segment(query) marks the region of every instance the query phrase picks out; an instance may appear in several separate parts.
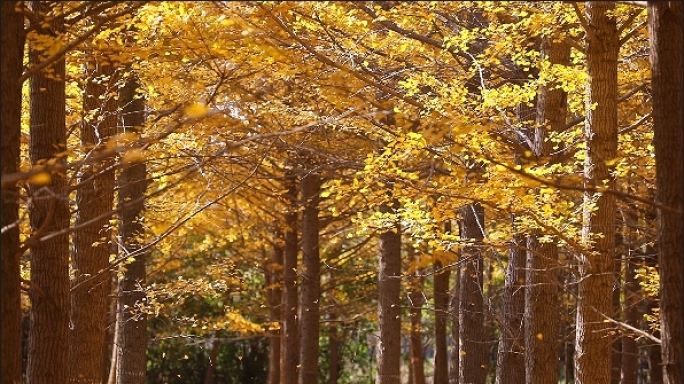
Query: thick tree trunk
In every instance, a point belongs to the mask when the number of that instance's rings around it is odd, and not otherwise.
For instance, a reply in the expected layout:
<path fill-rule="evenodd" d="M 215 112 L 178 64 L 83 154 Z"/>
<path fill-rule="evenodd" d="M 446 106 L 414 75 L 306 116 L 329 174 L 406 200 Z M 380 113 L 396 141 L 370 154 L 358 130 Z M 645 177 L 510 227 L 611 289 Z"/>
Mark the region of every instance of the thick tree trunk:
<path fill-rule="evenodd" d="M 525 279 L 525 252 L 517 247 L 522 247 L 525 240 L 522 235 L 514 235 L 513 246 L 508 253 L 509 257 L 505 275 L 503 298 L 503 310 L 500 323 L 500 334 L 497 358 L 496 384 L 525 384 L 524 330 L 522 321 L 525 301 L 524 291 Z"/>
<path fill-rule="evenodd" d="M 321 183 L 320 176 L 312 172 L 302 178 L 301 187 L 302 198 L 304 206 L 302 217 L 302 244 L 303 266 L 301 290 L 301 297 L 299 309 L 300 333 L 300 357 L 299 384 L 310 384 L 318 381 L 318 368 L 320 325 L 320 270 L 318 205 Z"/>
<path fill-rule="evenodd" d="M 11 384 L 22 383 L 22 317 L 20 301 L 20 263 L 19 212 L 19 192 L 16 185 L 3 185 L 0 211 L 2 232 L 0 247 L 2 251 L 2 268 L 0 278 L 0 303 L 2 316 L 0 338 L 0 382 Z M 2 2 L 0 10 L 0 19 L 2 55 L 0 55 L 0 112 L 1 158 L 2 176 L 19 171 L 20 155 L 21 113 L 22 96 L 19 80 L 22 74 L 23 64 L 24 34 L 24 16 L 15 9 L 17 2 Z"/>
<path fill-rule="evenodd" d="M 31 324 L 29 334 L 27 376 L 28 383 L 64 383 L 68 381 L 69 305 L 69 235 L 61 235 L 31 245 L 31 311 Z M 66 149 L 65 100 L 65 62 L 63 58 L 48 68 L 51 73 L 43 71 L 30 78 L 30 156 L 32 164 L 53 159 Z M 49 235 L 69 227 L 70 213 L 66 179 L 63 175 L 52 173 L 50 182 L 43 185 L 30 185 L 31 203 L 29 210 L 33 237 Z M 50 2 L 32 2 L 33 13 L 42 17 L 52 11 Z M 41 53 L 34 47 L 29 48 L 29 61 L 33 64 L 40 62 Z M 53 31 L 58 32 L 63 31 L 63 20 L 56 18 L 50 23 Z M 37 26 L 41 34 L 54 33 Z M 57 162 L 65 161 L 63 155 Z"/>
<path fill-rule="evenodd" d="M 298 307 L 297 271 L 298 263 L 297 209 L 296 205 L 298 188 L 293 178 L 288 180 L 288 191 L 286 197 L 289 205 L 285 214 L 284 242 L 283 277 L 282 306 L 281 353 L 280 384 L 296 384 L 298 378 L 297 369 L 299 358 L 299 342 L 298 321 L 297 317 Z"/>
<path fill-rule="evenodd" d="M 460 239 L 474 241 L 476 245 L 464 247 L 460 258 L 462 265 L 459 278 L 459 355 L 459 383 L 484 384 L 486 379 L 488 362 L 484 318 L 483 283 L 483 263 L 481 251 L 478 245 L 484 239 L 484 209 L 478 204 L 470 204 L 461 210 Z"/>
<path fill-rule="evenodd" d="M 119 330 L 117 341 L 117 369 L 116 376 L 117 384 L 145 384 L 147 337 L 147 320 L 145 312 L 138 309 L 145 303 L 146 258 L 147 254 L 140 239 L 144 232 L 143 220 L 144 198 L 147 185 L 146 176 L 146 164 L 141 162 L 126 166 L 121 173 L 119 179 L 119 205 L 123 207 L 119 220 L 119 233 L 120 239 L 119 257 L 133 256 L 134 260 L 127 266 L 123 277 L 119 282 L 118 296 Z M 119 101 L 122 109 L 123 131 L 140 135 L 144 123 L 144 100 L 136 96 L 140 81 L 131 76 L 120 91 Z"/>
<path fill-rule="evenodd" d="M 653 102 L 653 113 L 654 145 L 656 161 L 656 202 L 672 209 L 659 209 L 659 229 L 658 233 L 660 286 L 660 309 L 663 375 L 665 384 L 680 384 L 684 382 L 684 322 L 683 318 L 684 284 L 684 276 L 682 272 L 684 265 L 684 227 L 682 213 L 684 166 L 683 132 L 684 114 L 682 107 L 684 89 L 682 82 L 682 57 L 684 48 L 682 40 L 683 9 L 680 2 L 648 2 Z"/>
<path fill-rule="evenodd" d="M 585 204 L 583 237 L 588 249 L 579 259 L 578 296 L 575 355 L 575 379 L 577 384 L 606 383 L 611 380 L 611 351 L 612 339 L 610 332 L 613 325 L 604 321 L 604 317 L 612 314 L 613 269 L 615 250 L 615 195 L 585 192 Z M 608 162 L 617 157 L 617 59 L 619 48 L 619 37 L 615 18 L 609 15 L 615 7 L 614 2 L 586 2 L 586 13 L 589 26 L 586 52 L 589 79 L 585 131 L 587 150 L 585 161 L 585 183 L 587 187 L 615 189 L 615 181 Z"/>
<path fill-rule="evenodd" d="M 434 294 L 435 316 L 435 350 L 434 373 L 434 384 L 448 384 L 448 373 L 449 365 L 447 349 L 447 324 L 449 317 L 449 269 L 443 267 L 443 260 L 436 260 L 434 264 Z M 446 230 L 450 232 L 450 227 Z"/>
<path fill-rule="evenodd" d="M 74 383 L 101 383 L 103 379 L 103 357 L 106 346 L 106 332 L 110 273 L 104 271 L 109 264 L 110 243 L 109 220 L 108 213 L 112 212 L 114 195 L 115 179 L 113 170 L 107 168 L 111 166 L 113 161 L 87 164 L 80 169 L 78 178 L 76 226 L 84 226 L 73 233 L 74 251 L 72 262 L 75 277 L 71 287 L 77 287 L 71 294 L 71 324 L 70 365 L 69 382 Z M 85 119 L 81 129 L 81 145 L 94 151 L 105 146 L 108 138 L 115 134 L 117 122 L 116 116 L 117 102 L 110 95 L 115 83 L 113 65 L 101 66 L 95 57 L 87 70 L 88 79 L 84 97 L 84 116 L 93 111 L 97 111 L 91 119 Z"/>
<path fill-rule="evenodd" d="M 410 346 L 410 377 L 412 384 L 426 384 L 426 379 L 424 369 L 424 363 L 422 333 L 422 307 L 425 301 L 424 297 L 423 288 L 423 268 L 416 268 L 410 280 L 410 290 L 408 294 L 409 302 L 410 336 L 409 334 Z M 416 256 L 415 251 L 412 246 L 407 247 L 411 265 L 416 262 Z"/>
<path fill-rule="evenodd" d="M 401 269 L 401 240 L 400 229 L 398 224 L 380 235 L 380 250 L 378 282 L 378 306 L 379 328 L 380 335 L 377 347 L 377 371 L 376 384 L 401 384 L 400 374 L 401 352 L 401 308 L 400 291 L 401 283 L 400 279 Z M 381 207 L 381 212 L 388 213 L 393 211 L 388 204 Z"/>
<path fill-rule="evenodd" d="M 280 322 L 282 292 L 281 288 L 283 257 L 284 253 L 283 248 L 279 246 L 275 246 L 271 253 L 271 259 L 269 264 L 266 268 L 267 294 L 269 309 L 269 318 L 271 322 L 276 323 Z M 269 331 L 269 350 L 268 373 L 268 384 L 279 384 L 280 380 L 280 340 L 281 334 L 280 329 Z"/>

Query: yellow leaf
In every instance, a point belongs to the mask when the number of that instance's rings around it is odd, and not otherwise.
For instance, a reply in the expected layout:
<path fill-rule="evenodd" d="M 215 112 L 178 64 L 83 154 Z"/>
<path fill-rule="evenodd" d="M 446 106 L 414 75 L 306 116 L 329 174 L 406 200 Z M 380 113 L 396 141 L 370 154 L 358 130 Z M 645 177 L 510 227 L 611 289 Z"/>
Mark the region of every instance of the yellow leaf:
<path fill-rule="evenodd" d="M 50 173 L 46 172 L 42 172 L 33 175 L 29 177 L 28 182 L 35 185 L 49 185 L 51 182 L 51 177 Z"/>
<path fill-rule="evenodd" d="M 125 164 L 130 164 L 135 163 L 142 162 L 146 160 L 146 157 L 141 149 L 134 149 L 125 153 L 122 158 L 122 163 Z"/>
<path fill-rule="evenodd" d="M 206 105 L 199 103 L 195 103 L 185 109 L 185 116 L 189 117 L 190 118 L 195 118 L 195 119 L 203 117 L 208 113 L 209 109 Z"/>

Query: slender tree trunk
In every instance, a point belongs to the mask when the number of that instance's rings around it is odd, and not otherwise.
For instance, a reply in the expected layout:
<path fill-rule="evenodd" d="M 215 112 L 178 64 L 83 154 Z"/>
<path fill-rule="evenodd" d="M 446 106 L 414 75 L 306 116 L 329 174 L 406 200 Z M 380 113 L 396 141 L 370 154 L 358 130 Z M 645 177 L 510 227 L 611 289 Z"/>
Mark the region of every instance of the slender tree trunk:
<path fill-rule="evenodd" d="M 28 383 L 64 383 L 68 381 L 69 307 L 69 235 L 61 235 L 31 245 L 31 307 L 30 311 L 31 323 L 29 334 L 27 376 Z M 63 58 L 49 68 L 50 74 L 43 71 L 30 78 L 30 139 L 29 150 L 32 164 L 55 158 L 66 149 L 65 100 L 65 62 Z M 31 203 L 29 209 L 32 233 L 41 237 L 68 228 L 70 217 L 67 181 L 63 175 L 53 173 L 44 185 L 30 185 Z M 40 17 L 51 14 L 53 5 L 48 2 L 32 2 L 33 12 Z M 33 64 L 40 62 L 41 53 L 35 46 L 29 48 L 29 61 Z M 50 22 L 52 30 L 58 33 L 63 31 L 63 19 L 55 18 Z M 41 25 L 37 29 L 42 35 L 52 34 Z M 63 155 L 57 162 L 65 161 Z"/>
<path fill-rule="evenodd" d="M 608 194 L 585 192 L 585 206 L 583 236 L 588 248 L 579 261 L 578 297 L 575 354 L 576 368 L 575 379 L 577 384 L 606 383 L 611 380 L 611 351 L 612 339 L 610 332 L 612 325 L 603 318 L 612 314 L 613 267 L 615 250 L 615 196 Z M 607 162 L 617 157 L 617 59 L 619 47 L 619 35 L 617 31 L 615 18 L 609 15 L 615 8 L 614 2 L 586 2 L 586 15 L 589 26 L 586 52 L 589 79 L 585 132 L 587 147 L 585 162 L 585 184 L 589 187 L 604 187 L 615 190 L 615 181 Z"/>
<path fill-rule="evenodd" d="M 121 323 L 120 318 L 120 314 L 118 310 L 118 297 L 116 297 L 114 303 L 115 307 L 115 311 L 114 315 L 115 319 L 113 334 L 113 339 L 111 355 L 110 362 L 110 368 L 108 373 L 107 384 L 116 384 L 116 378 L 118 354 L 118 350 L 117 346 L 120 332 L 120 325 Z M 118 295 L 118 284 L 114 287 Z"/>
<path fill-rule="evenodd" d="M 281 363 L 280 372 L 281 376 L 280 384 L 296 384 L 298 379 L 299 343 L 298 321 L 297 317 L 298 307 L 297 271 L 298 261 L 297 210 L 296 204 L 298 188 L 293 178 L 288 180 L 287 200 L 289 205 L 285 214 L 284 242 L 285 250 L 283 262 L 282 320 L 281 341 Z"/>
<path fill-rule="evenodd" d="M 448 373 L 449 365 L 447 349 L 447 324 L 449 317 L 449 269 L 443 267 L 443 261 L 438 259 L 434 264 L 434 294 L 435 316 L 435 350 L 434 373 L 434 384 L 448 384 Z M 449 233 L 451 228 L 446 229 Z"/>
<path fill-rule="evenodd" d="M 106 162 L 85 164 L 79 171 L 78 180 L 76 226 L 84 226 L 73 233 L 74 251 L 72 262 L 75 277 L 71 287 L 79 286 L 71 293 L 71 321 L 70 368 L 69 379 L 71 383 L 101 383 L 103 379 L 103 357 L 105 348 L 110 273 L 104 271 L 109 264 L 109 219 L 106 215 L 112 211 L 115 181 L 113 169 L 106 169 L 112 165 L 112 160 Z M 102 66 L 95 56 L 87 69 L 88 81 L 86 85 L 84 100 L 84 117 L 91 111 L 97 111 L 91 119 L 84 118 L 84 122 L 81 128 L 81 145 L 96 152 L 98 148 L 103 148 L 108 138 L 116 134 L 116 100 L 110 96 L 115 83 L 113 65 Z M 97 278 L 84 283 L 93 277 Z"/>
<path fill-rule="evenodd" d="M 460 258 L 457 253 L 458 261 L 457 259 L 457 265 L 459 266 L 454 274 L 454 282 L 450 301 L 451 323 L 451 348 L 450 353 L 449 384 L 459 384 L 459 373 L 460 347 L 459 343 L 460 333 L 459 321 L 460 297 L 460 277 L 461 273 Z"/>
<path fill-rule="evenodd" d="M 2 264 L 0 279 L 0 303 L 2 316 L 0 338 L 0 382 L 11 384 L 22 383 L 22 317 L 20 301 L 20 262 L 19 213 L 19 193 L 17 185 L 3 185 L 0 212 L 3 231 L 1 236 Z M 24 33 L 24 16 L 15 9 L 18 3 L 23 8 L 23 2 L 2 2 L 0 10 L 0 19 L 2 55 L 0 55 L 0 111 L 1 158 L 2 176 L 19 171 L 20 155 L 21 113 L 22 94 L 19 79 L 22 74 L 23 65 Z"/>
<path fill-rule="evenodd" d="M 283 248 L 279 246 L 275 246 L 271 253 L 271 259 L 269 264 L 266 269 L 267 287 L 267 295 L 269 307 L 269 317 L 271 322 L 276 323 L 280 320 L 282 294 L 280 284 L 282 280 Z M 280 329 L 269 331 L 269 350 L 268 373 L 268 384 L 279 384 L 280 380 Z"/>
<path fill-rule="evenodd" d="M 656 161 L 656 201 L 673 210 L 659 209 L 659 229 L 658 233 L 660 286 L 660 309 L 663 374 L 665 384 L 682 384 L 684 380 L 684 323 L 683 319 L 684 277 L 682 272 L 684 265 L 684 227 L 682 213 L 684 166 L 683 132 L 684 114 L 682 107 L 684 88 L 682 82 L 682 51 L 684 47 L 682 40 L 683 9 L 681 2 L 648 2 L 653 100 L 653 113 L 654 145 Z"/>
<path fill-rule="evenodd" d="M 639 286 L 635 276 L 639 267 L 632 247 L 633 241 L 629 241 L 629 249 L 625 267 L 624 302 L 625 311 L 624 309 L 625 323 L 635 328 L 639 329 L 639 305 L 640 301 L 639 292 Z M 627 334 L 621 337 L 622 349 L 621 374 L 622 384 L 637 384 L 638 380 L 639 354 L 638 344 L 634 336 Z"/>
<path fill-rule="evenodd" d="M 119 231 L 120 239 L 119 257 L 130 255 L 135 259 L 127 266 L 123 277 L 119 282 L 118 300 L 119 328 L 117 343 L 117 369 L 116 376 L 117 384 L 144 384 L 146 371 L 147 327 L 146 313 L 140 310 L 140 306 L 145 304 L 145 288 L 147 251 L 142 250 L 143 246 L 140 238 L 144 232 L 143 220 L 144 198 L 147 185 L 145 163 L 141 162 L 126 166 L 121 173 L 119 179 L 119 205 L 123 207 L 119 221 Z M 123 130 L 139 136 L 144 123 L 144 100 L 135 94 L 140 86 L 138 78 L 130 77 L 120 91 L 119 101 L 122 109 Z"/>
<path fill-rule="evenodd" d="M 484 384 L 487 373 L 488 359 L 484 320 L 483 279 L 483 263 L 481 251 L 477 245 L 484 239 L 484 209 L 478 204 L 472 204 L 463 208 L 460 232 L 461 239 L 475 240 L 475 245 L 463 247 L 461 257 L 462 267 L 459 278 L 459 354 L 459 383 Z"/>
<path fill-rule="evenodd" d="M 497 359 L 496 384 L 525 384 L 525 379 L 524 369 L 525 367 L 524 349 L 523 315 L 525 300 L 524 294 L 525 276 L 525 251 L 516 247 L 521 247 L 525 241 L 523 235 L 513 235 L 513 247 L 508 251 L 509 257 L 505 275 L 503 298 L 503 312 L 501 316 L 500 335 Z"/>
<path fill-rule="evenodd" d="M 401 238 L 399 224 L 380 234 L 380 253 L 378 283 L 378 312 L 380 336 L 377 347 L 377 371 L 376 384 L 400 384 L 401 380 L 400 374 L 401 352 L 401 302 L 400 298 L 401 250 Z M 384 213 L 394 212 L 390 205 L 382 205 L 380 211 Z"/>
<path fill-rule="evenodd" d="M 302 218 L 302 241 L 303 267 L 299 318 L 300 324 L 300 357 L 299 384 L 310 384 L 318 381 L 318 368 L 320 325 L 320 270 L 318 205 L 320 189 L 322 183 L 319 175 L 312 172 L 302 178 L 301 190 L 304 207 Z"/>
<path fill-rule="evenodd" d="M 216 367 L 218 359 L 218 352 L 220 344 L 220 340 L 216 336 L 216 334 L 212 334 L 209 344 L 210 344 L 210 348 L 209 363 L 206 371 L 204 380 L 204 384 L 215 384 L 216 380 Z"/>
<path fill-rule="evenodd" d="M 329 371 L 328 384 L 337 384 L 339 380 L 341 372 L 340 370 L 341 366 L 341 356 L 340 349 L 342 345 L 338 327 L 334 322 L 338 319 L 333 313 L 330 318 L 332 322 L 329 331 Z"/>
<path fill-rule="evenodd" d="M 424 297 L 423 288 L 423 268 L 416 268 L 410 280 L 410 291 L 408 294 L 409 301 L 410 335 L 410 377 L 412 384 L 426 384 L 426 379 L 424 369 L 423 344 L 422 337 L 422 307 L 425 301 Z M 411 264 L 415 264 L 416 260 L 416 256 L 415 251 L 412 246 L 407 246 L 407 252 L 409 255 Z"/>

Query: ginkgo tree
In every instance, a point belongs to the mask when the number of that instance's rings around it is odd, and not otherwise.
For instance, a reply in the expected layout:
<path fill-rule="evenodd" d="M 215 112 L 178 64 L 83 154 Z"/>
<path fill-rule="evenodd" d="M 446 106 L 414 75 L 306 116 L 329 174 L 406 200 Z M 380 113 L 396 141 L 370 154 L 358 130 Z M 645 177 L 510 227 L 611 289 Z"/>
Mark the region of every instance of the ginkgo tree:
<path fill-rule="evenodd" d="M 424 371 L 438 382 L 529 382 L 637 380 L 633 358 L 644 341 L 663 343 L 664 378 L 675 383 L 680 335 L 672 304 L 681 282 L 672 268 L 679 259 L 667 256 L 682 240 L 668 237 L 681 210 L 676 191 L 667 190 L 663 170 L 673 149 L 663 149 L 663 92 L 681 92 L 681 77 L 665 83 L 650 69 L 671 61 L 653 56 L 659 46 L 659 14 L 681 30 L 681 8 L 644 8 L 632 3 L 390 2 L 69 2 L 40 14 L 32 7 L 3 8 L 3 40 L 3 45 L 16 47 L 14 56 L 3 55 L 3 303 L 18 302 L 22 259 L 34 322 L 48 314 L 38 290 L 55 284 L 63 312 L 73 319 L 72 360 L 87 355 L 93 362 L 58 374 L 100 382 L 109 363 L 112 382 L 142 382 L 145 375 L 145 327 L 152 338 L 151 366 L 162 377 L 164 348 L 185 348 L 164 339 L 178 335 L 208 342 L 200 376 L 208 383 L 220 376 L 233 338 L 242 339 L 257 379 L 272 383 L 345 382 L 372 376 L 357 354 L 376 362 L 375 381 L 394 384 L 406 376 L 401 347 L 408 334 L 419 351 L 418 322 L 436 331 L 434 364 L 412 357 L 408 367 L 416 384 Z M 126 363 L 84 352 L 86 346 L 102 350 L 107 327 L 105 299 L 111 275 L 139 294 L 131 303 L 118 298 L 123 312 L 150 323 L 138 326 L 138 357 Z M 26 79 L 61 84 L 59 114 L 65 128 L 61 153 L 38 156 L 42 87 L 34 88 L 22 118 L 20 86 Z M 61 229 L 45 239 L 33 203 L 42 192 L 61 197 Z M 661 287 L 672 286 L 646 324 L 633 309 L 642 294 L 653 299 L 656 265 L 648 250 L 661 253 Z M 48 347 L 35 322 L 30 329 L 29 381 L 46 374 L 35 352 Z M 3 333 L 3 379 L 17 380 L 18 361 L 4 358 L 20 347 L 19 340 Z M 75 243 L 72 255 L 52 264 L 40 251 L 58 238 Z M 32 61 L 21 71 L 24 32 L 12 41 L 24 17 Z M 3 328 L 19 329 L 20 312 L 3 307 Z M 127 197 L 131 168 L 146 170 L 136 182 L 147 187 Z M 116 349 L 132 336 L 130 320 L 119 324 Z M 64 34 L 46 29 L 43 20 L 64 23 Z M 43 263 L 60 276 L 40 281 Z M 128 124 L 136 131 L 112 135 L 112 126 Z M 48 183 L 63 178 L 67 192 L 62 194 Z M 69 335 L 63 315 L 54 335 Z M 657 380 L 658 360 L 650 359 L 650 378 Z M 64 59 L 65 73 L 55 78 L 54 64 Z M 89 299 L 98 317 L 82 316 Z M 20 151 L 21 123 L 30 142 Z M 134 220 L 126 220 L 128 209 L 137 204 Z M 658 318 L 663 337 L 650 328 Z M 636 273 L 645 288 L 637 289 Z"/>

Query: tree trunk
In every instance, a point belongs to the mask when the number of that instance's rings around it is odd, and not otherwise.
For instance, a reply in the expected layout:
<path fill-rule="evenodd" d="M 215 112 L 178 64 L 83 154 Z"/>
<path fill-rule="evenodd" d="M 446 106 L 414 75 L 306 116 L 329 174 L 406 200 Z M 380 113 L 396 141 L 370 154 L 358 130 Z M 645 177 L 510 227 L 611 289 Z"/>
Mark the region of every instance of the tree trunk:
<path fill-rule="evenodd" d="M 31 244 L 31 307 L 30 312 L 31 322 L 28 345 L 27 383 L 64 383 L 68 381 L 69 307 L 69 235 L 62 235 Z M 65 100 L 65 60 L 61 59 L 47 69 L 30 78 L 30 139 L 29 150 L 32 164 L 55 158 L 66 149 Z M 50 181 L 42 185 L 32 184 L 29 189 L 32 201 L 29 208 L 32 238 L 45 236 L 69 228 L 70 214 L 66 177 L 54 172 Z M 32 3 L 33 12 L 40 17 L 50 14 L 54 5 L 37 1 Z M 45 35 L 63 31 L 63 19 L 55 18 L 50 22 L 53 32 L 46 30 L 44 25 L 37 26 L 39 33 Z M 34 47 L 29 48 L 29 60 L 31 64 L 39 63 L 42 52 Z M 57 162 L 62 162 L 66 159 L 61 156 Z"/>
<path fill-rule="evenodd" d="M 78 173 L 77 207 L 76 226 L 84 226 L 73 233 L 74 250 L 72 261 L 74 276 L 72 287 L 78 286 L 71 294 L 71 323 L 70 368 L 69 379 L 71 383 L 101 383 L 103 379 L 103 357 L 106 346 L 106 331 L 110 272 L 104 272 L 109 263 L 109 246 L 110 236 L 108 221 L 112 211 L 114 195 L 115 179 L 113 170 L 107 169 L 114 163 L 110 160 L 99 163 L 90 163 L 83 166 Z M 95 56 L 87 69 L 88 81 L 86 85 L 84 99 L 84 117 L 91 111 L 97 111 L 89 121 L 85 117 L 81 130 L 81 145 L 85 148 L 94 148 L 93 151 L 104 147 L 108 139 L 116 133 L 116 100 L 110 95 L 115 83 L 113 65 L 102 66 Z"/>
<path fill-rule="evenodd" d="M 209 343 L 210 348 L 209 363 L 207 366 L 207 369 L 205 373 L 204 384 L 215 384 L 216 380 L 216 369 L 218 358 L 218 352 L 220 344 L 220 340 L 215 333 L 211 335 Z"/>
<path fill-rule="evenodd" d="M 2 268 L 0 278 L 0 303 L 2 316 L 0 338 L 0 381 L 11 384 L 22 383 L 22 317 L 20 301 L 20 266 L 19 209 L 19 191 L 16 185 L 3 185 L 0 211 L 2 232 L 1 238 L 2 260 Z M 22 93 L 19 81 L 23 68 L 23 53 L 25 36 L 23 31 L 24 21 L 23 15 L 16 11 L 17 2 L 2 2 L 0 10 L 0 19 L 2 55 L 0 55 L 0 73 L 1 79 L 0 100 L 1 158 L 2 176 L 19 171 L 20 155 L 21 115 Z"/>
<path fill-rule="evenodd" d="M 127 165 L 122 171 L 119 178 L 119 205 L 123 207 L 119 220 L 119 234 L 121 241 L 119 252 L 119 258 L 131 255 L 134 259 L 131 263 L 126 265 L 126 270 L 122 279 L 120 279 L 118 292 L 119 332 L 117 342 L 117 369 L 116 376 L 117 384 L 144 384 L 146 371 L 147 321 L 145 312 L 140 310 L 140 306 L 145 304 L 145 288 L 147 251 L 143 250 L 143 245 L 140 239 L 144 232 L 143 220 L 144 198 L 147 185 L 146 176 L 146 166 L 144 162 Z M 123 130 L 139 136 L 144 122 L 144 100 L 135 95 L 140 85 L 136 77 L 130 77 L 120 91 L 119 101 L 122 109 Z"/>
<path fill-rule="evenodd" d="M 683 97 L 682 70 L 682 51 L 684 47 L 682 41 L 683 12 L 681 2 L 648 2 L 653 103 L 653 116 L 654 144 L 656 163 L 656 202 L 674 210 L 658 209 L 659 229 L 658 233 L 660 286 L 660 309 L 663 375 L 665 384 L 680 384 L 684 382 L 684 323 L 682 314 L 684 297 L 684 277 L 682 273 L 684 265 L 684 228 L 682 213 L 684 166 L 682 142 L 683 136 L 684 112 L 682 108 Z"/>
<path fill-rule="evenodd" d="M 400 384 L 401 380 L 400 374 L 401 352 L 401 308 L 400 293 L 401 283 L 400 279 L 401 269 L 401 238 L 399 225 L 397 224 L 380 235 L 380 253 L 378 283 L 378 312 L 380 337 L 378 341 L 377 352 L 377 373 L 376 384 Z M 394 211 L 389 205 L 385 204 L 379 209 L 383 213 L 389 213 Z"/>
<path fill-rule="evenodd" d="M 299 343 L 298 321 L 297 317 L 298 307 L 297 271 L 298 261 L 297 210 L 296 204 L 298 187 L 291 177 L 288 181 L 288 192 L 286 196 L 289 205 L 285 214 L 284 242 L 285 250 L 283 262 L 282 320 L 281 341 L 281 363 L 280 372 L 281 376 L 280 384 L 296 384 L 298 379 Z"/>
<path fill-rule="evenodd" d="M 460 298 L 460 258 L 458 254 L 457 264 L 459 267 L 454 274 L 454 283 L 450 300 L 451 326 L 451 344 L 452 342 L 450 353 L 449 384 L 459 384 L 459 373 L 460 347 L 459 343 L 460 333 L 459 320 Z"/>
<path fill-rule="evenodd" d="M 426 379 L 424 369 L 423 344 L 422 337 L 422 306 L 424 305 L 423 280 L 422 276 L 423 272 L 422 268 L 416 268 L 410 280 L 410 290 L 408 294 L 409 302 L 410 334 L 410 377 L 412 384 L 426 384 Z M 409 255 L 411 264 L 416 263 L 416 256 L 415 251 L 412 246 L 408 246 L 407 251 Z"/>
<path fill-rule="evenodd" d="M 449 365 L 447 350 L 447 324 L 449 317 L 449 269 L 443 267 L 443 260 L 436 260 L 434 264 L 434 294 L 435 316 L 435 350 L 434 373 L 434 384 L 448 384 L 448 373 Z M 446 230 L 450 232 L 450 227 Z"/>
<path fill-rule="evenodd" d="M 611 352 L 612 338 L 609 333 L 613 326 L 603 318 L 612 314 L 613 267 L 615 251 L 615 195 L 585 192 L 584 199 L 585 204 L 583 237 L 588 249 L 579 259 L 578 296 L 575 355 L 575 379 L 577 384 L 610 382 L 611 372 Z M 589 79 L 585 131 L 587 147 L 584 176 L 586 187 L 615 189 L 615 180 L 611 174 L 612 168 L 606 164 L 617 156 L 617 59 L 619 48 L 619 37 L 615 18 L 609 15 L 615 8 L 614 2 L 586 2 L 586 13 L 589 26 L 586 52 Z"/>
<path fill-rule="evenodd" d="M 484 318 L 483 283 L 483 262 L 480 248 L 478 246 L 484 238 L 484 209 L 478 204 L 470 204 L 461 210 L 462 217 L 461 221 L 460 234 L 461 239 L 474 241 L 476 245 L 464 247 L 460 258 L 462 265 L 459 278 L 459 355 L 459 383 L 484 384 L 486 379 L 488 362 Z"/>
<path fill-rule="evenodd" d="M 328 384 L 337 384 L 339 380 L 341 372 L 340 370 L 341 366 L 341 356 L 340 349 L 342 345 L 339 333 L 338 326 L 334 323 L 337 318 L 333 313 L 330 318 L 332 322 L 329 331 L 329 371 Z"/>
<path fill-rule="evenodd" d="M 275 246 L 271 253 L 271 259 L 269 264 L 266 269 L 266 280 L 268 285 L 266 294 L 268 299 L 270 321 L 274 323 L 278 323 L 280 319 L 282 294 L 280 284 L 282 280 L 283 248 L 279 246 Z M 268 373 L 268 384 L 279 384 L 280 380 L 280 329 L 269 331 L 269 350 Z"/>
<path fill-rule="evenodd" d="M 525 253 L 520 248 L 525 240 L 522 235 L 514 235 L 513 246 L 509 251 L 509 259 L 505 274 L 503 298 L 503 312 L 501 316 L 500 335 L 497 359 L 496 384 L 525 384 L 524 334 L 522 322 L 525 300 L 523 287 L 525 283 Z"/>
<path fill-rule="evenodd" d="M 639 305 L 640 301 L 639 292 L 639 286 L 635 276 L 639 267 L 635 252 L 632 251 L 634 242 L 628 241 L 629 250 L 625 268 L 624 301 L 624 309 L 625 323 L 635 328 L 639 329 Z M 621 374 L 622 384 L 638 384 L 639 353 L 638 345 L 634 335 L 626 334 L 621 337 L 622 348 Z M 628 239 L 632 240 L 630 236 Z"/>
<path fill-rule="evenodd" d="M 320 324 L 320 270 L 318 205 L 320 189 L 322 183 L 319 175 L 312 172 L 302 178 L 301 190 L 304 207 L 302 218 L 302 243 L 303 265 L 299 319 L 300 323 L 300 357 L 299 384 L 310 384 L 318 381 L 318 368 Z"/>

